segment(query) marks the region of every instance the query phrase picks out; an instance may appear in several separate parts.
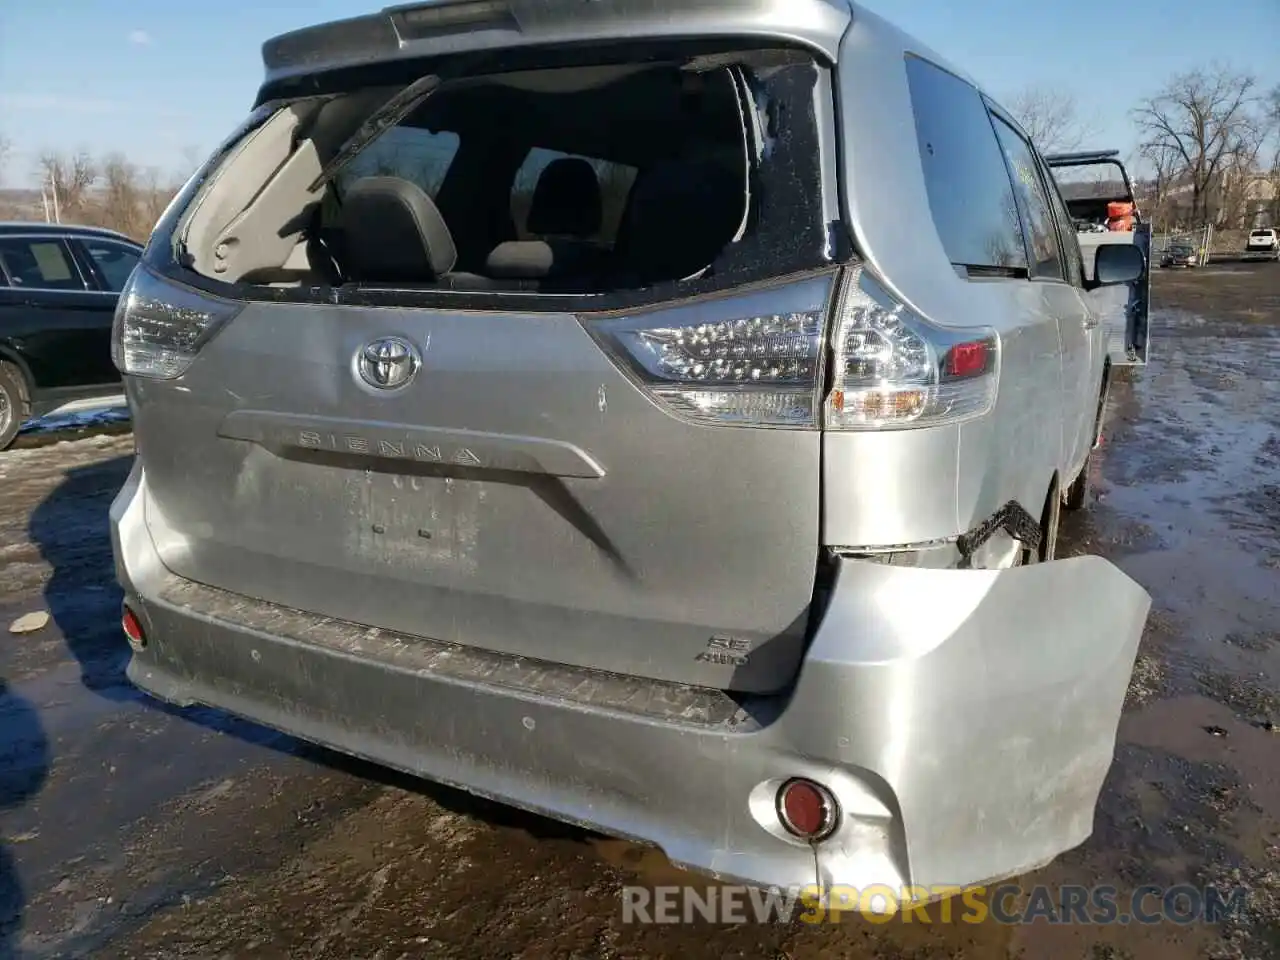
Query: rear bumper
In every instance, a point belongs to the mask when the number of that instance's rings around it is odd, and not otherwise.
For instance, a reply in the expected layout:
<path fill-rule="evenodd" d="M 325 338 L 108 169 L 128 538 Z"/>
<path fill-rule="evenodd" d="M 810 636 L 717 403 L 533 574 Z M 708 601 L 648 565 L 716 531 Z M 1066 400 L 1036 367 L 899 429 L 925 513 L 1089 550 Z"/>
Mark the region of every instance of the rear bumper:
<path fill-rule="evenodd" d="M 1117 722 L 1150 601 L 1145 592 L 1104 559 L 1084 557 L 1002 572 L 929 570 L 845 562 L 792 696 L 764 711 L 748 706 L 727 722 L 601 706 L 578 689 L 537 696 L 504 680 L 500 671 L 463 677 L 404 638 L 323 619 L 210 590 L 177 578 L 162 567 L 144 523 L 144 476 L 137 466 L 110 511 L 118 574 L 129 602 L 145 622 L 149 643 L 130 663 L 129 676 L 142 688 L 169 702 L 210 704 L 330 747 L 600 831 L 658 844 L 674 863 L 757 885 L 964 885 L 1021 873 L 1082 842 L 1090 834 L 1096 800 L 1112 758 Z M 809 775 L 832 788 L 841 806 L 841 826 L 817 851 L 787 836 L 777 823 L 772 798 L 783 779 Z"/>

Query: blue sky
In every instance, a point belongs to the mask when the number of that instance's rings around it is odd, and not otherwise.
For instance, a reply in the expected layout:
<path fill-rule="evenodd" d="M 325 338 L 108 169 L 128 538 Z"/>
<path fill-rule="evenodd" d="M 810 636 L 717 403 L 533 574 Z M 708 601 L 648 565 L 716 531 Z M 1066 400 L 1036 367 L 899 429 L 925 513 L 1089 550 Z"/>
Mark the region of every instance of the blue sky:
<path fill-rule="evenodd" d="M 94 152 L 122 151 L 137 163 L 175 173 L 213 148 L 247 111 L 260 78 L 260 43 L 269 36 L 307 24 L 363 13 L 379 4 L 357 0 L 221 0 L 217 4 L 174 0 L 133 0 L 130 4 L 89 0 L 40 0 L 0 3 L 0 132 L 14 148 L 3 174 L 4 185 L 28 184 L 40 150 L 86 148 Z M 971 74 L 1001 100 L 1032 84 L 1071 92 L 1094 127 L 1096 145 L 1131 149 L 1136 137 L 1126 113 L 1139 97 L 1154 92 L 1169 74 L 1218 61 L 1258 73 L 1268 88 L 1280 82 L 1280 0 L 1042 0 L 868 0 L 867 5 L 898 23 Z"/>

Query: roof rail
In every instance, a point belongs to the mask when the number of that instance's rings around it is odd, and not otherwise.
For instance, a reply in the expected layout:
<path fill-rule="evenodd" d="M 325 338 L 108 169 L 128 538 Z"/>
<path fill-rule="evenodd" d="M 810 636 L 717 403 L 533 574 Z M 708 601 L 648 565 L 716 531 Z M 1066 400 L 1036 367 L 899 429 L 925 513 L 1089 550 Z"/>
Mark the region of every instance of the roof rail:
<path fill-rule="evenodd" d="M 0 232 L 69 233 L 100 236 L 126 240 L 132 243 L 138 243 L 124 233 L 108 228 L 89 225 L 40 221 L 9 220 L 0 222 Z"/>

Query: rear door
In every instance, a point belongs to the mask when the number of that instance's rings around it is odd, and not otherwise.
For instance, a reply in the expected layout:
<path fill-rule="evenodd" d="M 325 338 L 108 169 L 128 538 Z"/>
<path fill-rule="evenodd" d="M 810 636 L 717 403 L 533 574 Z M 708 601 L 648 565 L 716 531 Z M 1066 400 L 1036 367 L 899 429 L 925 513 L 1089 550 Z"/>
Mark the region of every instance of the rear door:
<path fill-rule="evenodd" d="M 116 295 L 120 293 L 141 256 L 142 248 L 115 239 L 91 237 L 74 237 L 69 240 L 82 264 L 92 278 L 97 289 Z"/>
<path fill-rule="evenodd" d="M 1134 244 L 1143 252 L 1146 269 L 1139 279 L 1124 287 L 1104 288 L 1090 294 L 1094 305 L 1102 314 L 1107 342 L 1107 353 L 1113 365 L 1145 365 L 1149 356 L 1149 325 L 1151 258 L 1151 226 L 1137 206 L 1131 180 L 1116 151 L 1091 151 L 1078 153 L 1049 155 L 1044 159 L 1052 171 L 1071 219 L 1076 227 L 1086 275 L 1091 276 L 1098 246 L 1112 243 Z M 1132 219 L 1110 219 L 1107 212 L 1109 203 L 1133 204 Z"/>
<path fill-rule="evenodd" d="M 1049 304 L 1057 322 L 1061 349 L 1063 388 L 1063 449 L 1069 469 L 1080 467 L 1092 447 L 1097 396 L 1100 392 L 1102 336 L 1101 320 L 1081 292 L 1079 250 L 1066 248 L 1058 229 L 1059 216 L 1051 199 L 1053 187 L 1032 144 L 1013 126 L 1002 112 L 992 107 L 992 122 L 1008 165 L 1027 244 L 1031 280 L 1042 285 L 1045 304 Z"/>
<path fill-rule="evenodd" d="M 1078 389 L 1084 393 L 1076 399 L 1086 405 L 1077 440 L 1075 464 L 1080 464 L 1097 442 L 1101 425 L 1104 364 L 1110 349 L 1108 328 L 1103 322 L 1106 316 L 1095 307 L 1092 296 L 1084 290 L 1084 260 L 1071 217 L 1051 172 L 1043 158 L 1038 158 L 1042 179 L 1057 226 L 1057 233 L 1065 267 L 1065 279 L 1073 287 L 1080 305 L 1079 322 L 1087 347 L 1086 375 L 1079 378 Z M 1097 402 L 1096 413 L 1091 403 L 1095 398 Z"/>
<path fill-rule="evenodd" d="M 120 378 L 110 358 L 110 330 L 117 296 L 99 291 L 81 266 L 66 239 L 55 236 L 35 234 L 0 236 L 0 269 L 8 284 L 0 298 L 5 306 L 5 335 L 18 344 L 38 389 L 72 394 L 78 388 L 110 383 Z"/>

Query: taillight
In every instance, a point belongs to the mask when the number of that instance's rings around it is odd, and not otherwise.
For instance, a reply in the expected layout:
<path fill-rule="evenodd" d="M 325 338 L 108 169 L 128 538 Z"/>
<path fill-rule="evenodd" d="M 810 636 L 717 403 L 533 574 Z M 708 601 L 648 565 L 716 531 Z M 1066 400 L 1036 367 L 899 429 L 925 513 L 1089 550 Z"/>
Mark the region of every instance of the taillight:
<path fill-rule="evenodd" d="M 161 278 L 140 265 L 135 268 L 120 297 L 114 317 L 111 352 L 114 364 L 122 374 L 160 379 L 172 379 L 181 376 L 190 366 L 200 349 L 216 331 L 241 309 L 242 305 L 210 296 Z"/>
<path fill-rule="evenodd" d="M 986 414 L 994 404 L 998 382 L 999 338 L 992 328 L 944 328 L 927 322 L 892 297 L 865 268 L 849 270 L 833 316 L 831 382 L 824 406 L 823 427 L 835 430 L 879 430 L 930 426 L 961 421 Z"/>
<path fill-rule="evenodd" d="M 980 416 L 993 407 L 998 383 L 1000 342 L 995 330 L 987 327 L 948 328 L 926 321 L 891 296 L 868 270 L 857 266 L 846 271 L 839 293 L 833 298 L 830 278 L 789 283 L 769 291 L 673 307 L 640 316 L 585 321 L 588 331 L 631 370 L 649 395 L 675 413 L 695 421 L 727 425 L 842 430 L 885 430 L 948 424 Z M 830 342 L 830 370 L 823 354 Z"/>
<path fill-rule="evenodd" d="M 678 414 L 697 421 L 721 424 L 808 428 L 817 427 L 825 316 L 830 298 L 830 281 L 804 282 L 752 297 L 679 307 L 646 316 L 590 322 L 587 328 L 630 366 L 649 394 Z M 729 312 L 727 319 L 708 318 L 711 310 Z"/>
<path fill-rule="evenodd" d="M 145 634 L 137 617 L 129 607 L 125 606 L 122 611 L 122 628 L 130 647 L 136 651 L 143 651 L 147 645 Z"/>

